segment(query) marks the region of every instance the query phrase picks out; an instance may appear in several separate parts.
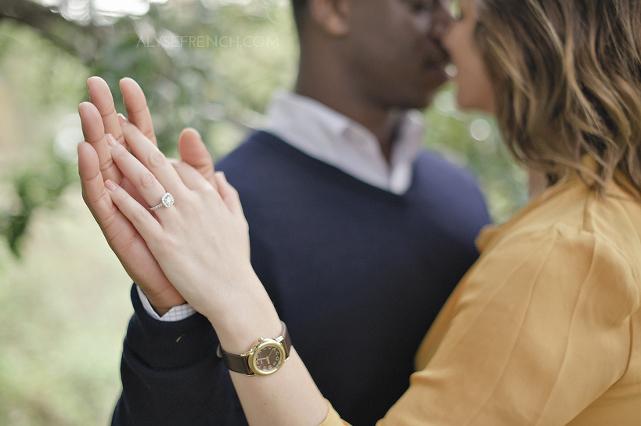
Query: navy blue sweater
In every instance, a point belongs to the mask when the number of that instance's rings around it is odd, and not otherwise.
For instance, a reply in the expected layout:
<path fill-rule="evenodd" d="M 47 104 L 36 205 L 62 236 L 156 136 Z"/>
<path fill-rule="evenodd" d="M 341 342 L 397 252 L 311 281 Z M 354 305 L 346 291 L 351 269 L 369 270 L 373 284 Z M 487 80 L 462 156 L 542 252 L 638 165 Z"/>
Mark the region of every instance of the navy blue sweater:
<path fill-rule="evenodd" d="M 369 185 L 325 163 L 312 158 L 266 132 L 257 132 L 217 165 L 239 192 L 250 229 L 252 264 L 289 329 L 292 341 L 324 396 L 329 399 L 344 419 L 355 425 L 373 425 L 408 388 L 415 352 L 434 318 L 460 278 L 478 257 L 473 241 L 482 226 L 490 222 L 483 199 L 473 177 L 433 154 L 421 152 L 415 164 L 412 186 L 404 195 L 396 195 Z M 125 340 L 121 371 L 124 390 L 114 414 L 113 425 L 246 425 L 244 417 L 228 373 L 215 354 L 217 339 L 208 321 L 198 314 L 178 323 L 163 323 L 149 318 L 132 288 L 134 311 Z"/>

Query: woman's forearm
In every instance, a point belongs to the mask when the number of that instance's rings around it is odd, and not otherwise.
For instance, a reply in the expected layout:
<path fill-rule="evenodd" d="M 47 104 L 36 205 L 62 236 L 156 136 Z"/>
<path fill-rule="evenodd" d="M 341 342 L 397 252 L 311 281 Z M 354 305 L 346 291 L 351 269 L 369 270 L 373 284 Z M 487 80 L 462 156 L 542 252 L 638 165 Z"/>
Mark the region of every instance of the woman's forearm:
<path fill-rule="evenodd" d="M 296 351 L 294 340 L 288 359 L 277 372 L 267 376 L 248 376 L 240 373 L 230 372 L 235 387 L 250 425 L 313 426 L 320 424 L 327 416 L 328 406 Z M 210 319 L 217 332 L 221 346 L 227 352 L 238 354 L 245 353 L 256 344 L 259 338 L 277 338 L 282 332 L 282 325 L 270 299 L 256 277 L 256 291 L 248 297 L 244 296 L 226 305 L 224 314 L 219 311 Z"/>
<path fill-rule="evenodd" d="M 272 375 L 255 377 L 244 376 L 236 373 L 230 373 L 235 387 L 250 425 L 307 426 L 316 426 L 324 420 L 328 411 L 328 407 L 320 392 L 311 378 L 305 366 L 293 347 L 288 359 L 281 369 Z"/>

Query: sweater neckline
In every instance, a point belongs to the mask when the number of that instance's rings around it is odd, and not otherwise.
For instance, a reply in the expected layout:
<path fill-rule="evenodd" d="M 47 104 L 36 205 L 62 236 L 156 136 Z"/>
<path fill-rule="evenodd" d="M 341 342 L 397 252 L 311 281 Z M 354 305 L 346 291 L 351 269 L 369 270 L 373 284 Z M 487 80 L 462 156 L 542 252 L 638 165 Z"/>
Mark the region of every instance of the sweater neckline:
<path fill-rule="evenodd" d="M 307 164 L 307 166 L 320 170 L 335 179 L 342 181 L 347 185 L 359 190 L 364 193 L 369 194 L 373 196 L 387 198 L 391 201 L 400 201 L 411 196 L 415 192 L 416 180 L 416 174 L 414 169 L 412 181 L 407 191 L 403 194 L 397 194 L 372 185 L 362 181 L 355 177 L 334 166 L 310 156 L 276 136 L 266 131 L 260 130 L 256 132 L 259 137 L 258 140 L 267 148 L 279 151 L 287 156 L 294 157 L 299 161 Z M 412 167 L 416 169 L 416 163 L 420 157 L 420 153 Z"/>

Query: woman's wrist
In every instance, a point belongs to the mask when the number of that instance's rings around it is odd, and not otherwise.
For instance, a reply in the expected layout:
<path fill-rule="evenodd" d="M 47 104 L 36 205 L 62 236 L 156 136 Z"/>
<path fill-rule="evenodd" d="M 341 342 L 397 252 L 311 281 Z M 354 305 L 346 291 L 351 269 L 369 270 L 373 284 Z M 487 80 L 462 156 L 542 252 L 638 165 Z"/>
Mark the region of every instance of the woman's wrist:
<path fill-rule="evenodd" d="M 271 300 L 257 277 L 253 274 L 253 278 L 247 278 L 252 282 L 245 282 L 239 292 L 231 292 L 224 302 L 218 303 L 216 308 L 206 315 L 216 332 L 221 345 L 227 352 L 239 354 L 247 351 L 256 344 L 259 338 L 265 337 L 276 338 L 282 333 L 282 325 Z"/>

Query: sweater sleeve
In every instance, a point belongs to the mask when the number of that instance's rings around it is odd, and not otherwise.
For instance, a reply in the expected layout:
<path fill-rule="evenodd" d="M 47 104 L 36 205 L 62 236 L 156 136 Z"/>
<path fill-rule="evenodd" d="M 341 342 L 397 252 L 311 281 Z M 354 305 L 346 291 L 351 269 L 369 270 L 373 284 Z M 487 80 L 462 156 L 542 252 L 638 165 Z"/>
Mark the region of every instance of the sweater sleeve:
<path fill-rule="evenodd" d="M 218 342 L 212 327 L 205 317 L 198 313 L 178 322 L 161 322 L 150 317 L 144 309 L 134 285 L 132 289 L 131 296 L 135 312 L 130 321 L 124 343 L 121 365 L 121 377 L 123 389 L 112 418 L 112 426 L 134 425 L 139 426 L 188 424 L 193 425 L 248 425 L 227 370 L 215 354 Z"/>
<path fill-rule="evenodd" d="M 525 230 L 507 237 L 479 260 L 459 285 L 448 304 L 451 321 L 437 321 L 430 332 L 443 336 L 427 367 L 411 376 L 409 389 L 377 425 L 420 425 L 565 425 L 616 382 L 626 371 L 631 350 L 630 317 L 639 307 L 639 291 L 626 259 L 609 242 L 589 232 L 555 226 L 545 230 L 535 229 Z M 330 412 L 323 426 L 343 426 L 334 412 Z M 433 330 L 441 326 L 446 330 Z"/>

